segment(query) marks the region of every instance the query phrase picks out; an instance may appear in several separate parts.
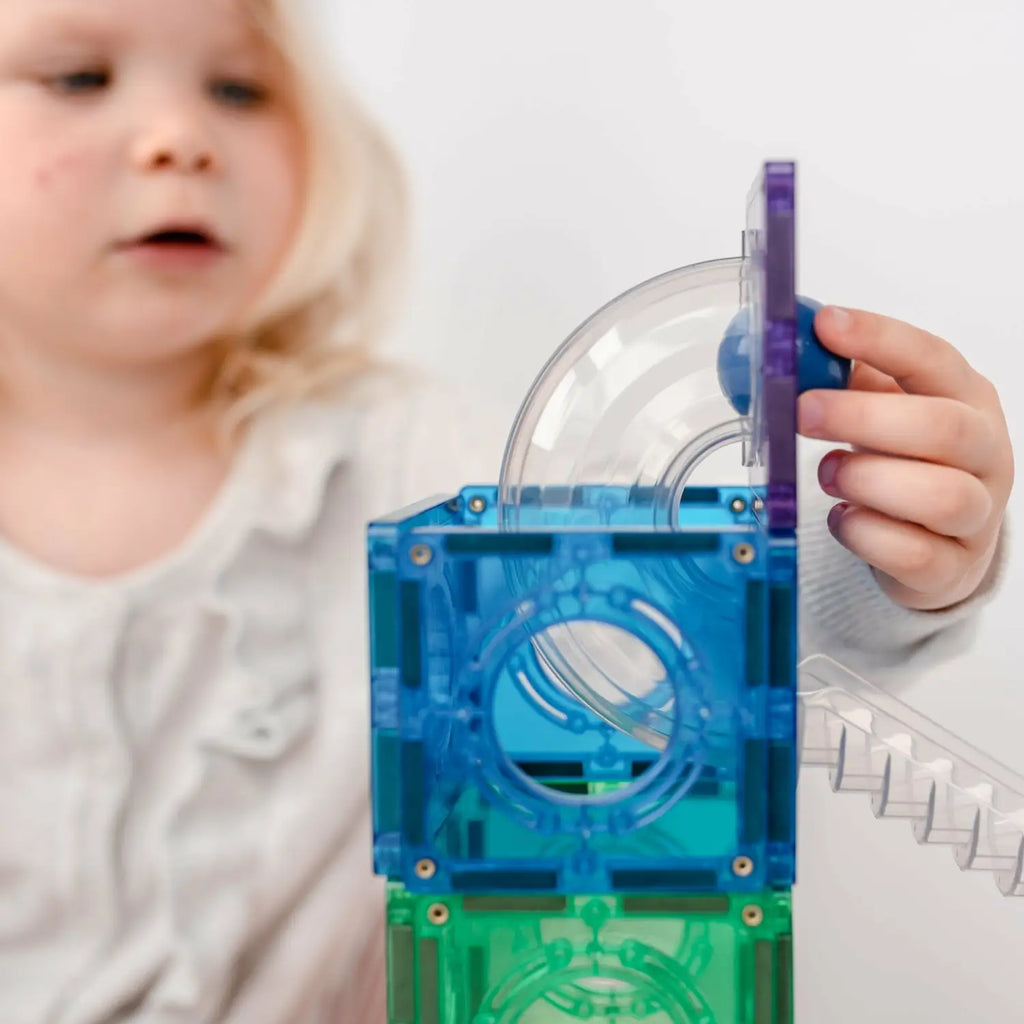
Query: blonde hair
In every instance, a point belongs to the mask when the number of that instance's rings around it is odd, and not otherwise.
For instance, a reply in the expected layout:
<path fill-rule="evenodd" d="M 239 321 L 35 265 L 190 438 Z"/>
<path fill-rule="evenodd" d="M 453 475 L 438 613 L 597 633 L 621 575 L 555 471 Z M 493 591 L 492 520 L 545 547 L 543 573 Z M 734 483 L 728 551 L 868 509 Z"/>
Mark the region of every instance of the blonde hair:
<path fill-rule="evenodd" d="M 371 351 L 385 326 L 404 267 L 408 212 L 405 180 L 401 165 L 386 137 L 340 81 L 318 41 L 313 19 L 300 0 L 250 0 L 248 8 L 288 66 L 294 90 L 294 104 L 306 145 L 306 183 L 304 207 L 289 254 L 238 331 L 221 341 L 223 356 L 211 392 L 216 407 L 224 412 L 224 423 L 231 432 L 268 406 L 341 386 L 379 365 Z"/>

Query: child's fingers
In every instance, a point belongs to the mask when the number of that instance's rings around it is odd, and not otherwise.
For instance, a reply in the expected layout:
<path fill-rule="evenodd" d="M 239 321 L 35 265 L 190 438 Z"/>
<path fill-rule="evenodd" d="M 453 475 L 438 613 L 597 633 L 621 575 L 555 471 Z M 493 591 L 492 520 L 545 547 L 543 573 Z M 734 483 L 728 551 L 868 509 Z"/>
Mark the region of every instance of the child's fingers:
<path fill-rule="evenodd" d="M 956 467 L 981 477 L 996 465 L 1000 452 L 991 419 L 972 407 L 956 400 L 911 395 L 823 389 L 805 392 L 798 400 L 798 423 L 800 432 L 807 436 L 909 458 L 915 458 Z"/>
<path fill-rule="evenodd" d="M 972 405 L 988 408 L 992 405 L 993 391 L 991 384 L 975 370 L 955 347 L 945 340 L 899 320 L 864 311 L 825 307 L 816 314 L 815 331 L 826 347 L 838 355 L 858 361 L 862 361 L 894 379 L 904 392 L 958 399 Z"/>
<path fill-rule="evenodd" d="M 853 390 L 878 392 L 903 393 L 902 390 L 893 378 L 886 374 L 865 363 L 855 363 L 852 368 L 848 387 Z"/>
<path fill-rule="evenodd" d="M 835 451 L 824 457 L 819 466 L 819 480 L 826 493 L 857 506 L 872 509 L 888 517 L 915 523 L 934 533 L 953 538 L 971 538 L 986 528 L 993 510 L 993 500 L 989 491 L 979 479 L 961 470 L 946 466 L 880 455 Z"/>
<path fill-rule="evenodd" d="M 840 505 L 835 507 L 829 517 L 829 526 L 836 539 L 856 556 L 910 591 L 920 594 L 941 594 L 955 588 L 970 569 L 973 559 L 964 546 L 954 539 L 938 536 L 919 525 L 891 518 L 873 509 Z"/>

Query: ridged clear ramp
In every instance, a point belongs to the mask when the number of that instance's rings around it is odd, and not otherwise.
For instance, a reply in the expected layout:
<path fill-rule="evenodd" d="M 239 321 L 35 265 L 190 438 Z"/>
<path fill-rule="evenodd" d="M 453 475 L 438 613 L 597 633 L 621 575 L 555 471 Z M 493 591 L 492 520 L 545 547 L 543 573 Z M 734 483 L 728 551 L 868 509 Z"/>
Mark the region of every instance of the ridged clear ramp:
<path fill-rule="evenodd" d="M 833 791 L 868 794 L 874 816 L 908 820 L 917 843 L 948 845 L 960 869 L 990 872 L 1002 895 L 1024 897 L 1024 778 L 886 692 L 823 654 L 805 658 L 799 667 L 801 765 L 826 768 Z"/>

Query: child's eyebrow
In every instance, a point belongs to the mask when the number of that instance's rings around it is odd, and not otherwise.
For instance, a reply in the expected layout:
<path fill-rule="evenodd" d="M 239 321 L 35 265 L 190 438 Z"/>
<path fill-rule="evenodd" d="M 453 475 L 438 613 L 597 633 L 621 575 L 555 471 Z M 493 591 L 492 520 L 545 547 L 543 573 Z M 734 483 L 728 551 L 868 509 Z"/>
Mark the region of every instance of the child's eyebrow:
<path fill-rule="evenodd" d="M 23 41 L 29 43 L 77 41 L 82 40 L 89 42 L 115 42 L 124 35 L 123 28 L 113 19 L 77 10 L 53 10 L 38 12 L 30 21 L 22 35 Z"/>
<path fill-rule="evenodd" d="M 92 11 L 76 9 L 59 9 L 37 12 L 23 33 L 23 39 L 30 43 L 79 41 L 114 44 L 124 40 L 128 34 L 123 24 L 113 17 Z M 261 35 L 248 24 L 220 32 L 213 48 L 222 54 L 233 55 L 260 49 L 262 42 Z"/>

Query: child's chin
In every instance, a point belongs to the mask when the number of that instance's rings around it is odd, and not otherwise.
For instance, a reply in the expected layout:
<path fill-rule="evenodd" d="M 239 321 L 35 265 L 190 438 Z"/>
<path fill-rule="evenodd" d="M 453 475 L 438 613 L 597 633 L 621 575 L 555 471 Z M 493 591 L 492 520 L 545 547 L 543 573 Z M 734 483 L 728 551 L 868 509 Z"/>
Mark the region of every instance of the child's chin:
<path fill-rule="evenodd" d="M 209 348 L 212 342 L 229 334 L 231 318 L 227 316 L 211 317 L 210 310 L 196 311 L 196 315 L 188 316 L 187 303 L 180 303 L 176 309 L 121 310 L 121 315 L 107 318 L 92 331 L 80 332 L 75 346 L 113 364 L 139 364 L 172 360 L 198 353 Z"/>

